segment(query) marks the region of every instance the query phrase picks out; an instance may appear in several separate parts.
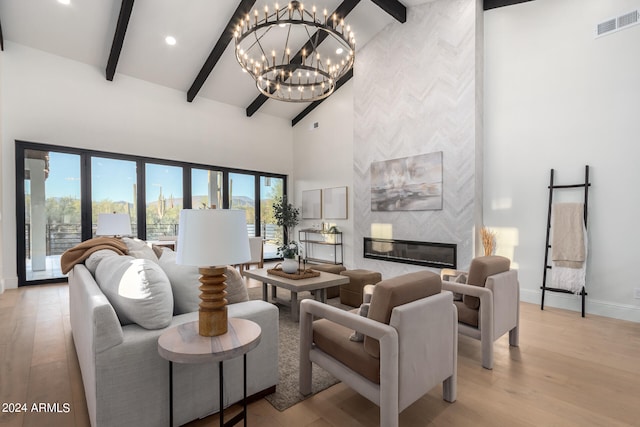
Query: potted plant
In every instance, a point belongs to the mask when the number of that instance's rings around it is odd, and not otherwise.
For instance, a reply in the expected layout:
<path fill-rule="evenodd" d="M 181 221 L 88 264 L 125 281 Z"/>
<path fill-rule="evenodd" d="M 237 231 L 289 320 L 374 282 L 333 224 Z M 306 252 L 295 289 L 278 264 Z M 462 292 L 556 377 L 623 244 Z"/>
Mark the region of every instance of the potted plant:
<path fill-rule="evenodd" d="M 296 241 L 292 241 L 279 247 L 278 248 L 278 254 L 283 257 L 282 270 L 287 273 L 296 273 L 298 269 L 298 262 L 295 257 L 300 253 L 300 247 Z"/>
<path fill-rule="evenodd" d="M 282 240 L 285 244 L 289 241 L 290 233 L 299 221 L 299 210 L 290 203 L 288 203 L 285 195 L 275 201 L 273 204 L 273 210 L 277 225 L 283 227 L 284 235 Z"/>

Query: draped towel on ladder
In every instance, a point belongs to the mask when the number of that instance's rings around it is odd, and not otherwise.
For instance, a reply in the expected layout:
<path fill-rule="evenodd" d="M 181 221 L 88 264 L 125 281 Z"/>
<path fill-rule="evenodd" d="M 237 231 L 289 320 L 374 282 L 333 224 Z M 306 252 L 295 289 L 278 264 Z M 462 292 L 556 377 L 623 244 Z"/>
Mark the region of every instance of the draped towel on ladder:
<path fill-rule="evenodd" d="M 586 281 L 587 239 L 586 228 L 584 222 L 584 203 L 555 203 L 552 210 L 552 257 L 553 267 L 551 271 L 551 286 L 576 293 L 580 293 Z"/>

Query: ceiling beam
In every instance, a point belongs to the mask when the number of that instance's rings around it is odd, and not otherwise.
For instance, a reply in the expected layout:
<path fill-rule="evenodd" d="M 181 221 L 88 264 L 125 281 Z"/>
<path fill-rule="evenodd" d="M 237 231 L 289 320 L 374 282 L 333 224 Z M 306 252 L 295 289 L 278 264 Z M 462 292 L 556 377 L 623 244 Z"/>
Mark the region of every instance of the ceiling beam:
<path fill-rule="evenodd" d="M 485 11 L 488 10 L 501 7 L 514 5 L 517 4 L 532 1 L 534 0 L 484 0 L 483 3 L 483 8 Z"/>
<path fill-rule="evenodd" d="M 4 51 L 4 41 L 2 31 L 1 21 L 0 23 L 0 51 Z"/>
<path fill-rule="evenodd" d="M 310 104 L 299 114 L 292 120 L 292 127 L 294 126 L 318 106 L 327 98 L 315 101 Z M 336 86 L 334 92 L 338 90 L 339 88 L 353 77 L 353 69 L 350 69 L 343 77 L 336 82 Z"/>
<path fill-rule="evenodd" d="M 226 26 L 197 76 L 187 93 L 187 101 L 191 103 L 204 84 L 222 55 L 233 38 L 234 32 L 239 20 L 242 20 L 244 16 L 248 14 L 257 0 L 242 0 Z"/>
<path fill-rule="evenodd" d="M 401 23 L 406 23 L 406 8 L 400 1 L 394 0 L 372 0 L 372 2 L 379 6 L 382 9 L 394 18 Z"/>
<path fill-rule="evenodd" d="M 316 46 L 325 40 L 328 35 L 324 30 L 313 34 L 305 44 L 295 55 L 290 62 L 293 63 L 302 63 L 302 51 L 304 50 L 308 52 L 313 50 L 313 44 L 311 40 L 315 40 L 317 36 Z M 348 15 L 356 6 L 361 0 L 344 0 L 334 11 L 329 18 L 332 24 L 337 26 L 337 23 L 333 23 L 333 16 L 335 15 L 338 21 Z M 246 109 L 246 113 L 247 117 L 251 117 L 269 98 L 269 97 L 261 93 L 254 100 Z"/>
<path fill-rule="evenodd" d="M 131 15 L 134 2 L 134 0 L 122 0 L 121 8 L 118 19 L 111 49 L 106 68 L 106 79 L 112 82 L 116 69 L 117 65 L 122 49 L 126 32 Z"/>

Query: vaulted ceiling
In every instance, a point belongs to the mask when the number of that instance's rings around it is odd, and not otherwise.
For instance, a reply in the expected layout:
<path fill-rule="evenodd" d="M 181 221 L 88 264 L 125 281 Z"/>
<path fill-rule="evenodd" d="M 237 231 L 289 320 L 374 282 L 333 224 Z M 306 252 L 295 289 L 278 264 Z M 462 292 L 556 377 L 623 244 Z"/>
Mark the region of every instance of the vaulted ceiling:
<path fill-rule="evenodd" d="M 268 0 L 68 0 L 66 5 L 60 0 L 1 0 L 0 5 L 0 49 L 7 49 L 5 41 L 14 42 L 91 65 L 103 70 L 106 78 L 117 83 L 119 73 L 185 92 L 185 102 L 198 102 L 198 98 L 207 98 L 246 109 L 248 115 L 260 112 L 292 120 L 293 125 L 317 104 L 291 103 L 271 100 L 259 94 L 251 77 L 242 71 L 235 59 L 230 28 L 237 17 L 256 6 L 260 11 L 267 5 L 272 8 L 275 2 Z M 377 33 L 392 22 L 404 22 L 406 14 L 405 8 L 434 0 L 319 0 L 314 3 L 322 9 L 339 12 L 351 26 L 356 34 L 357 48 L 362 48 Z M 492 3 L 497 7 L 529 0 L 485 0 L 485 9 Z M 165 43 L 166 36 L 175 37 L 175 46 Z"/>

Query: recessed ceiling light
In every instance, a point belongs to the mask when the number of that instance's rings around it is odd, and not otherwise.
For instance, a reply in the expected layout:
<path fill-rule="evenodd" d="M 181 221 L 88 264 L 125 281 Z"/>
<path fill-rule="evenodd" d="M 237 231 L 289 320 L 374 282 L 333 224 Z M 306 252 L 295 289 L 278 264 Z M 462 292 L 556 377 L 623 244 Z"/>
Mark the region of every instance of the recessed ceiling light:
<path fill-rule="evenodd" d="M 173 36 L 167 36 L 165 39 L 165 41 L 168 45 L 172 46 L 176 44 L 177 41 L 176 40 Z"/>
<path fill-rule="evenodd" d="M 339 55 L 343 53 L 343 49 L 341 48 L 339 48 L 336 50 L 336 55 L 337 53 Z"/>
<path fill-rule="evenodd" d="M 69 0 L 57 0 L 58 2 L 59 3 L 65 5 L 70 5 L 71 1 Z"/>

